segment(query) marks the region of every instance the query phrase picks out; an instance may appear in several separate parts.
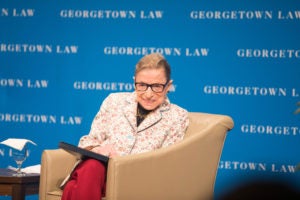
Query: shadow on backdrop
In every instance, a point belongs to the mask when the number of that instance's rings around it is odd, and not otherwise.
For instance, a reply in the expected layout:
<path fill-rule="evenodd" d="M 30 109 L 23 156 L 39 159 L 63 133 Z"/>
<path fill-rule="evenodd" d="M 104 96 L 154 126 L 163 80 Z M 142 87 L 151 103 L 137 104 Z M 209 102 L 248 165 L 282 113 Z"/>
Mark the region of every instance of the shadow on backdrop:
<path fill-rule="evenodd" d="M 295 200 L 299 200 L 300 198 L 300 189 L 293 186 L 282 181 L 276 180 L 254 180 L 243 184 L 230 190 L 226 193 L 221 196 L 218 200 L 250 200 L 256 199 L 254 200 L 263 199 L 265 200 L 270 199 L 280 199 Z"/>

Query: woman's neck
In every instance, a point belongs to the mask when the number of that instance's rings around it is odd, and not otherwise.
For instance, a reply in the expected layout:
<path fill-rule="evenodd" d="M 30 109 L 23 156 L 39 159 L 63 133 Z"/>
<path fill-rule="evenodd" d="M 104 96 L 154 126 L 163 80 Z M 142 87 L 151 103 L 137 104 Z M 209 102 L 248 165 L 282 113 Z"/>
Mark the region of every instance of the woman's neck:
<path fill-rule="evenodd" d="M 136 115 L 137 121 L 137 126 L 139 126 L 142 121 L 148 116 L 148 114 L 152 112 L 152 110 L 147 110 L 143 108 L 140 104 L 138 104 L 137 109 Z"/>

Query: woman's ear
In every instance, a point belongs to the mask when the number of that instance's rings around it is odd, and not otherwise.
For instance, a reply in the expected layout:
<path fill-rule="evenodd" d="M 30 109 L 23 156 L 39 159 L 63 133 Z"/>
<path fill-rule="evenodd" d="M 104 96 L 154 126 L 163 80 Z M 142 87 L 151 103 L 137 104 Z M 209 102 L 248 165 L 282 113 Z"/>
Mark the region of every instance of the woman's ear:
<path fill-rule="evenodd" d="M 166 90 L 167 92 L 171 91 L 169 90 L 172 89 L 173 85 L 171 84 L 173 84 L 173 80 L 169 80 L 169 81 L 166 87 L 167 87 Z"/>

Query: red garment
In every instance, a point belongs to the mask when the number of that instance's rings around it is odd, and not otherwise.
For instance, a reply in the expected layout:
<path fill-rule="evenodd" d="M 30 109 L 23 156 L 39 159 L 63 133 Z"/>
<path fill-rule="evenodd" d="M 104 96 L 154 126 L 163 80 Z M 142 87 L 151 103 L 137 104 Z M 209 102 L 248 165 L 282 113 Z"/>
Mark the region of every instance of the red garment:
<path fill-rule="evenodd" d="M 102 196 L 105 196 L 106 176 L 106 169 L 104 165 L 100 162 L 91 158 L 80 163 L 75 169 L 72 173 L 70 179 L 66 184 L 63 190 L 62 200 L 101 200 Z"/>

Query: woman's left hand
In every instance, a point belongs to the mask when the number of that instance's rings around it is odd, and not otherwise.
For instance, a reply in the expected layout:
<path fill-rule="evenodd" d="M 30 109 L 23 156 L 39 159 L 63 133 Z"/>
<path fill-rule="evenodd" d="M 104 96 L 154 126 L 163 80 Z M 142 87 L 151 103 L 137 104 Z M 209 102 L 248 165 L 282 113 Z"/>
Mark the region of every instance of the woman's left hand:
<path fill-rule="evenodd" d="M 92 149 L 90 150 L 96 153 L 104 155 L 109 157 L 113 157 L 118 155 L 113 146 L 114 145 L 107 145 L 103 146 L 99 146 L 95 147 Z"/>

